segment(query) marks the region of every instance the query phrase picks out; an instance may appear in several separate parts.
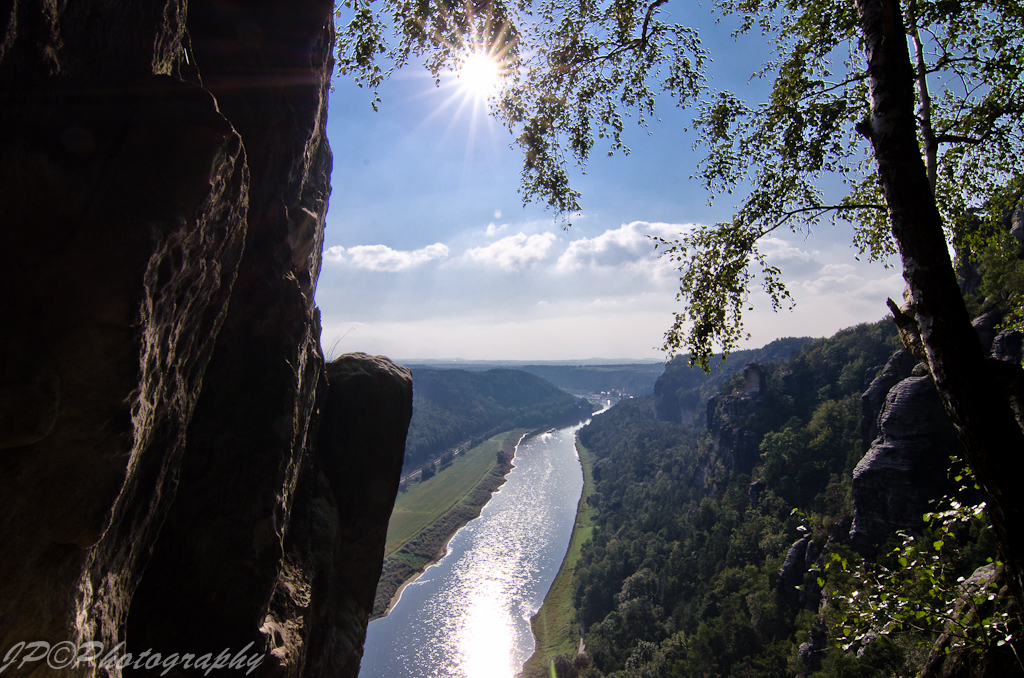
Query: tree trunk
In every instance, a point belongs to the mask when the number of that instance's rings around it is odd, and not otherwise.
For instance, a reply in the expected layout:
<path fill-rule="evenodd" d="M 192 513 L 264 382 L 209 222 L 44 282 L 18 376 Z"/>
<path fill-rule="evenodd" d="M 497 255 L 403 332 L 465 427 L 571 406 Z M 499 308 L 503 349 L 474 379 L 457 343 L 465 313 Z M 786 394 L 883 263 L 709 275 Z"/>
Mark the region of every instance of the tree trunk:
<path fill-rule="evenodd" d="M 984 355 L 979 339 L 972 326 L 956 280 L 939 213 L 918 142 L 913 88 L 915 79 L 899 0 L 855 0 L 861 21 L 870 76 L 871 117 L 858 127 L 870 139 L 888 209 L 893 234 L 898 244 L 915 316 L 936 385 L 980 486 L 997 538 L 1001 558 L 1006 564 L 1016 599 L 1023 605 L 1021 581 L 1024 543 L 1020 536 L 1024 495 L 1015 485 L 1024 475 L 1024 435 L 1008 396 L 1009 381 L 1021 381 L 1024 372 L 1019 365 L 996 365 Z"/>

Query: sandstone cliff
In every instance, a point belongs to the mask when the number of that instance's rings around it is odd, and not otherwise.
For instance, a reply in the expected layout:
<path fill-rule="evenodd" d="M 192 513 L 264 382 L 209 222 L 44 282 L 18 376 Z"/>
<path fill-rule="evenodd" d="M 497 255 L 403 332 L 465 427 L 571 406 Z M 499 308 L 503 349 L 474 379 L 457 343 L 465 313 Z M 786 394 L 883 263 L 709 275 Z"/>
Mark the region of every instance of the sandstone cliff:
<path fill-rule="evenodd" d="M 708 399 L 706 406 L 707 426 L 718 454 L 729 471 L 735 474 L 749 474 L 759 459 L 759 446 L 766 429 L 771 410 L 764 398 L 767 388 L 764 368 L 758 363 L 747 363 L 743 368 L 744 384 L 742 393 L 714 396 Z"/>
<path fill-rule="evenodd" d="M 850 536 L 855 547 L 863 553 L 874 556 L 882 544 L 899 530 L 919 531 L 923 526 L 923 514 L 936 508 L 934 502 L 946 495 L 953 495 L 955 488 L 947 476 L 951 457 L 965 457 L 954 429 L 942 407 L 934 382 L 925 365 L 916 361 L 905 348 L 893 355 L 862 396 L 862 446 L 867 451 L 854 470 L 852 487 L 854 520 Z M 994 358 L 1016 364 L 1021 361 L 1020 332 L 996 329 L 1003 316 L 997 311 L 990 311 L 976 317 L 974 325 L 984 348 Z"/>
<path fill-rule="evenodd" d="M 123 652 L 200 653 L 251 648 L 266 658 L 251 675 L 355 676 L 398 476 L 412 399 L 409 373 L 385 361 L 356 355 L 325 371 L 313 298 L 319 269 L 332 159 L 325 132 L 333 34 L 332 2 L 320 0 L 162 0 L 151 2 L 96 0 L 66 2 L 5 2 L 0 25 L 0 221 L 4 233 L 0 319 L 0 653 L 20 642 L 101 642 L 109 650 L 124 641 Z M 122 669 L 84 664 L 56 671 L 43 660 L 21 666 L 22 675 L 119 675 Z M 197 673 L 175 667 L 167 675 Z"/>
<path fill-rule="evenodd" d="M 895 384 L 887 394 L 884 406 L 878 420 L 879 436 L 853 471 L 853 488 L 854 518 L 850 536 L 855 548 L 874 557 L 884 542 L 899 530 L 919 531 L 924 526 L 923 515 L 936 507 L 931 503 L 956 489 L 947 478 L 951 456 L 962 454 L 955 432 L 942 407 L 932 377 L 926 373 L 920 376 L 911 376 Z"/>

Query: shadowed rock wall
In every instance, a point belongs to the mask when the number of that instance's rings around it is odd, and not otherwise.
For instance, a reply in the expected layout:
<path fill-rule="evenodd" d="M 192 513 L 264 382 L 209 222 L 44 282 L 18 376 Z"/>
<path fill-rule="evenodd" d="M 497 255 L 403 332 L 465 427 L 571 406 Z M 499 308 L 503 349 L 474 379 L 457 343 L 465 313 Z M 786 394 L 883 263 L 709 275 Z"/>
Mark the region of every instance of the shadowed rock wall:
<path fill-rule="evenodd" d="M 855 547 L 863 553 L 874 557 L 885 540 L 900 530 L 919 530 L 924 526 L 923 515 L 934 508 L 931 502 L 955 489 L 947 477 L 951 456 L 960 454 L 960 447 L 953 428 L 943 410 L 932 376 L 926 374 L 903 379 L 890 388 L 878 420 L 879 435 L 853 471 L 853 486 L 854 518 L 850 537 Z"/>
<path fill-rule="evenodd" d="M 332 2 L 320 0 L 154 0 L 85 0 L 72 2 L 0 2 L 0 227 L 4 236 L 0 281 L 0 654 L 22 641 L 125 643 L 123 652 L 195 653 L 248 650 L 265 658 L 251 675 L 356 675 L 412 406 L 409 374 L 383 360 L 354 355 L 332 373 L 325 373 L 313 296 L 319 269 L 332 159 L 325 132 L 333 34 Z M 58 671 L 62 675 L 120 675 L 121 669 L 86 664 Z M 43 660 L 7 669 L 20 675 L 57 675 Z M 194 675 L 178 666 L 166 675 Z"/>

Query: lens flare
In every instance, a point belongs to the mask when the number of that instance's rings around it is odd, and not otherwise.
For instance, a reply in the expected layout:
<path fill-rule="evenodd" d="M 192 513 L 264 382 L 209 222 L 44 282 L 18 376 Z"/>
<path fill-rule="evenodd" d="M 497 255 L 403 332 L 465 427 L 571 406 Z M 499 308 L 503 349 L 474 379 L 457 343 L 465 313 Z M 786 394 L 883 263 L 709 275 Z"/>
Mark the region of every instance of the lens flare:
<path fill-rule="evenodd" d="M 460 81 L 460 87 L 468 94 L 482 98 L 490 97 L 498 91 L 502 77 L 502 70 L 497 60 L 491 55 L 483 51 L 473 51 L 464 58 L 457 75 Z"/>

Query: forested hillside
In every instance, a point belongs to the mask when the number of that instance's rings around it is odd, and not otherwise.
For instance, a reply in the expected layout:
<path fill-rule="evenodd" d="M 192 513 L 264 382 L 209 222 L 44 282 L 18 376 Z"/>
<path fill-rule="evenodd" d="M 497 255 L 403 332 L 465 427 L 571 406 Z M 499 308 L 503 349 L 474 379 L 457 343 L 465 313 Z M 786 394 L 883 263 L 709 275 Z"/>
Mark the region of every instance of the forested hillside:
<path fill-rule="evenodd" d="M 903 469 L 893 469 L 880 481 L 866 462 L 888 434 L 877 429 L 878 413 L 893 382 L 920 389 L 932 382 L 928 376 L 910 376 L 917 361 L 904 352 L 889 360 L 899 345 L 894 324 L 889 320 L 844 330 L 831 338 L 807 342 L 788 360 L 776 359 L 718 379 L 717 393 L 707 398 L 708 380 L 671 373 L 686 367 L 673 362 L 653 396 L 622 402 L 581 430 L 578 438 L 594 458 L 595 492 L 589 502 L 598 509 L 594 536 L 584 547 L 573 578 L 575 615 L 586 645 L 583 656 L 559 656 L 555 662 L 558 677 L 652 677 L 911 676 L 921 668 L 940 627 L 931 616 L 920 623 L 921 631 L 856 643 L 849 653 L 833 649 L 842 624 L 839 597 L 853 590 L 852 578 L 864 553 L 871 560 L 898 544 L 897 527 L 923 534 L 927 497 L 947 491 L 945 468 L 924 468 L 901 448 Z M 960 531 L 960 554 L 953 550 L 942 564 L 965 579 L 993 553 L 991 537 L 978 519 Z M 933 389 L 918 410 L 900 410 L 901 437 L 913 438 L 912 421 L 920 423 L 931 444 L 947 444 L 944 417 Z M 909 501 L 911 516 L 896 515 L 888 508 Z M 689 418 L 679 416 L 679 403 L 692 403 Z M 822 587 L 837 601 L 822 607 Z M 854 499 L 859 491 L 864 508 L 855 510 Z M 900 407 L 891 393 L 888 408 Z"/>
<path fill-rule="evenodd" d="M 536 375 L 567 391 L 584 393 L 617 392 L 624 395 L 636 397 L 652 393 L 655 383 L 664 371 L 664 363 L 659 362 L 637 363 L 603 363 L 558 364 L 551 362 L 533 364 L 520 361 L 468 361 L 454 362 L 433 361 L 424 364 L 408 363 L 410 369 L 458 369 L 478 372 L 494 369 L 513 369 Z"/>
<path fill-rule="evenodd" d="M 652 393 L 655 383 L 664 370 L 663 364 L 626 364 L 622 365 L 524 365 L 520 369 L 543 378 L 566 390 L 597 393 L 603 391 L 615 391 L 621 394 L 636 397 Z"/>
<path fill-rule="evenodd" d="M 413 414 L 407 437 L 404 473 L 414 469 L 447 450 L 468 441 L 479 441 L 503 430 L 518 428 L 532 428 L 582 420 L 592 413 L 593 407 L 586 401 L 568 394 L 540 377 L 517 370 L 497 369 L 483 372 L 413 368 L 414 389 Z"/>

